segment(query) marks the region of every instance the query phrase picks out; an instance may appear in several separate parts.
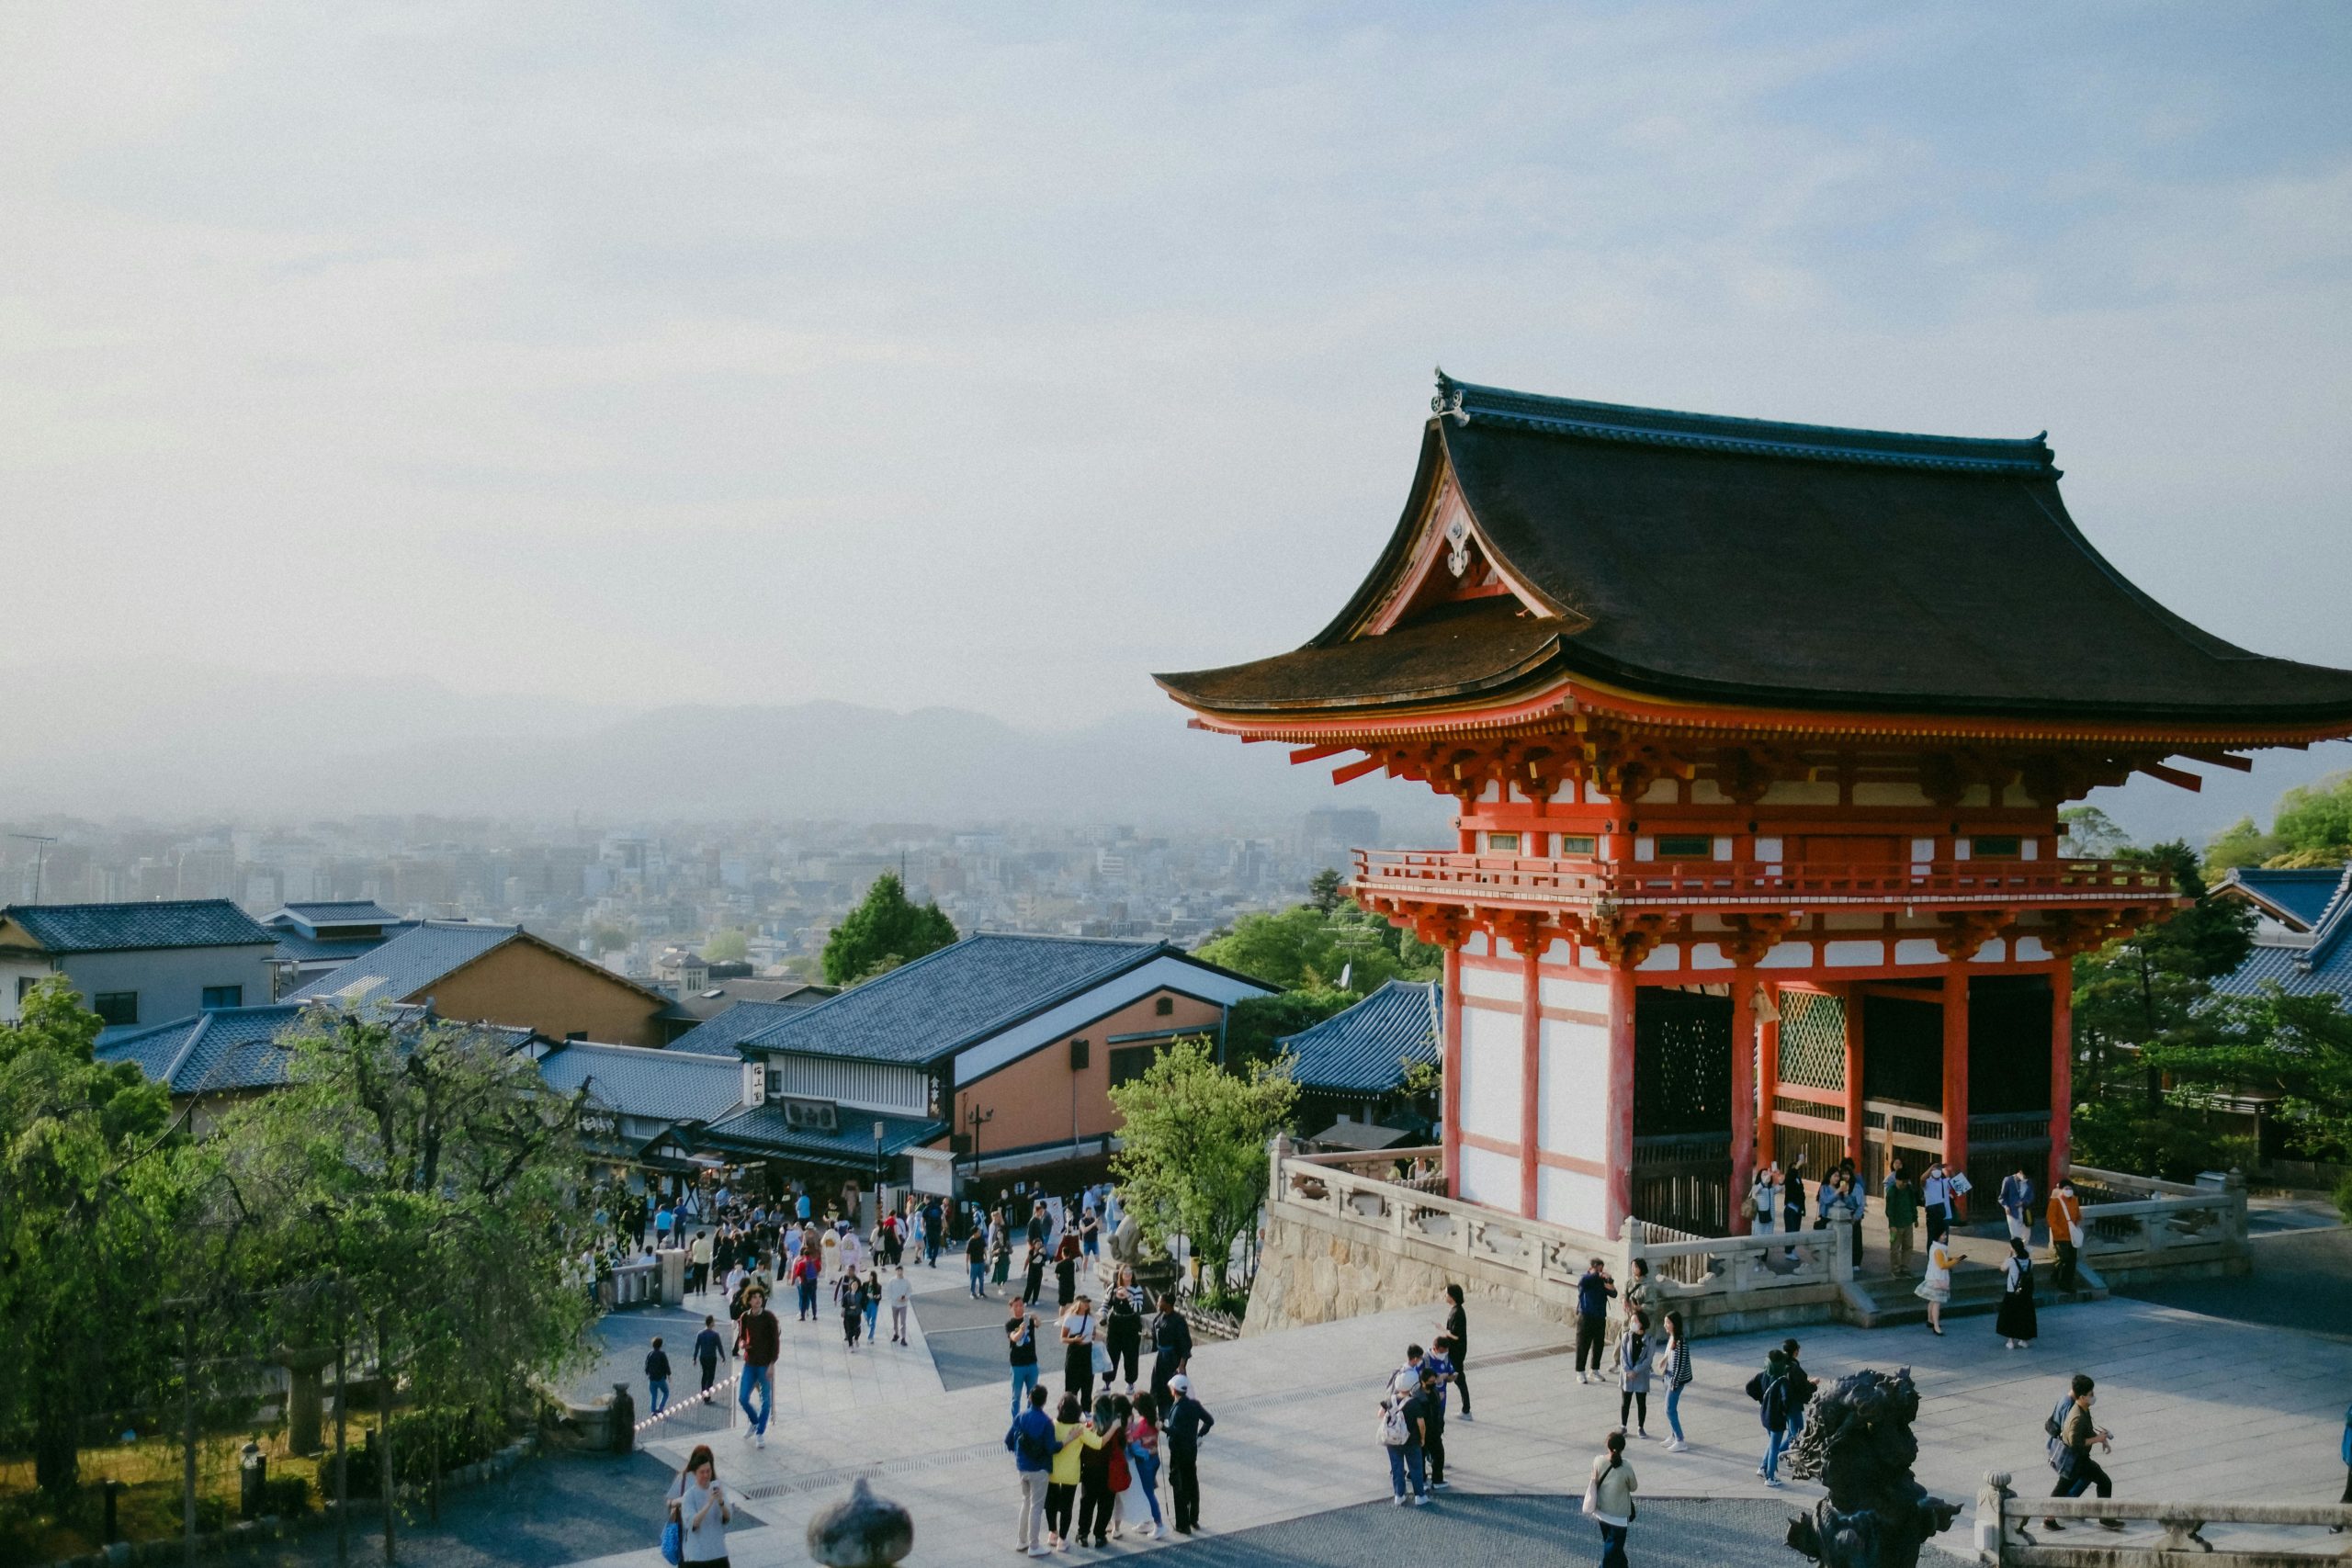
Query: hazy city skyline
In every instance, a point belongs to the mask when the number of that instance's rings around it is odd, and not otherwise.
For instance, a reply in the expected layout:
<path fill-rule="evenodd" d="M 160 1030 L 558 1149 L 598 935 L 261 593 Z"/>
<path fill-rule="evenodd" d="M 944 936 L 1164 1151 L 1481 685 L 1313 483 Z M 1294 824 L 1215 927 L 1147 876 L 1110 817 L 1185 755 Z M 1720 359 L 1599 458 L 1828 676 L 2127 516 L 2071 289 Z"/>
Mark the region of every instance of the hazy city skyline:
<path fill-rule="evenodd" d="M 2209 628 L 2271 654 L 2352 664 L 2344 439 L 2352 247 L 2352 127 L 2336 85 L 2352 20 L 2329 8 L 1980 11 L 1891 17 L 1873 7 L 1006 12 L 932 8 L 812 25 L 750 9 L 413 7 L 368 17 L 264 6 L 21 8 L 0 19 L 0 353 L 7 361 L 0 519 L 39 568 L 11 573 L 0 660 L 18 693 L 164 684 L 254 735 L 353 740 L 335 682 L 429 680 L 526 733 L 676 703 L 947 705 L 1049 730 L 1165 707 L 1147 675 L 1258 655 L 1312 633 L 1368 567 L 1406 491 L 1432 360 L 1465 378 L 1614 400 L 1973 434 L 2052 434 L 2075 517 L 2123 572 Z M 220 696 L 260 681 L 296 694 L 259 714 Z"/>

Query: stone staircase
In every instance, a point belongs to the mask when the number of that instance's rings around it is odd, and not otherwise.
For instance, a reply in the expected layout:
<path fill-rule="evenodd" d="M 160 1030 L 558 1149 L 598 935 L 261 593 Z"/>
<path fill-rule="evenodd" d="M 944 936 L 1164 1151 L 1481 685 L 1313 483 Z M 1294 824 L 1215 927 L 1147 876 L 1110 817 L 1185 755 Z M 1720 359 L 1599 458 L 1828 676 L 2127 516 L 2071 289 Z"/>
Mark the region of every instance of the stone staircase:
<path fill-rule="evenodd" d="M 1848 1289 L 1848 1318 L 1865 1328 L 1925 1324 L 1928 1303 L 1915 1294 L 1918 1275 L 1892 1276 L 1881 1273 L 1857 1277 Z M 1992 1314 L 1997 1311 L 2005 1287 L 2003 1269 L 1962 1258 L 1952 1270 L 1952 1299 L 1942 1307 L 1942 1318 Z M 2071 1292 L 2058 1292 L 2046 1284 L 2046 1268 L 2037 1280 L 2037 1310 L 2045 1312 L 2057 1305 L 2105 1298 L 2106 1290 L 2085 1285 Z"/>

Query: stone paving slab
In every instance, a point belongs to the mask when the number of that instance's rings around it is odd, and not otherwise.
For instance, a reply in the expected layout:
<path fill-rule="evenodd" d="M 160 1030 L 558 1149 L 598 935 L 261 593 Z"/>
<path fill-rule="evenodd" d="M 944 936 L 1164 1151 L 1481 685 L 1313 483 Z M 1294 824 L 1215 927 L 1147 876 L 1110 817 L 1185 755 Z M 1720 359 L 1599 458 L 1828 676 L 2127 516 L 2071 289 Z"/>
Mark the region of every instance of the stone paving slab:
<path fill-rule="evenodd" d="M 1807 1370 L 1823 1381 L 1863 1366 L 1911 1366 L 1923 1395 L 1918 1476 L 1939 1495 L 1971 1505 L 1985 1470 L 2008 1470 L 2025 1495 L 2049 1491 L 2040 1423 L 2076 1369 L 2100 1379 L 2099 1416 L 2119 1439 L 2108 1463 L 2120 1495 L 2333 1501 L 2344 1481 L 2336 1449 L 2352 1380 L 2352 1345 L 2120 1299 L 2050 1314 L 2033 1350 L 2007 1352 L 1985 1319 L 1960 1320 L 1938 1338 L 1923 1326 L 1883 1331 L 1825 1325 L 1800 1331 Z M 729 1555 L 741 1568 L 801 1563 L 804 1521 L 862 1472 L 915 1513 L 922 1563 L 959 1566 L 1005 1560 L 1013 1538 L 1012 1463 L 1001 1446 L 1010 1404 L 1005 1386 L 922 1392 L 912 1376 L 862 1385 L 810 1347 L 808 1394 L 762 1452 L 729 1438 L 718 1443 L 722 1474 L 772 1523 L 732 1538 Z M 1407 1343 L 1435 1333 L 1435 1309 L 1417 1308 L 1199 1348 L 1193 1368 L 1199 1393 L 1219 1423 L 1202 1452 L 1203 1514 L 1213 1539 L 1385 1498 L 1388 1483 L 1374 1434 L 1378 1389 Z M 1476 1419 L 1448 1427 L 1455 1495 L 1575 1494 L 1619 1408 L 1614 1387 L 1578 1385 L 1558 1325 L 1490 1310 L 1474 1318 L 1470 1377 Z M 1754 1474 L 1763 1438 L 1742 1386 L 1781 1333 L 1704 1340 L 1693 1348 L 1697 1379 L 1681 1402 L 1691 1452 L 1668 1455 L 1656 1442 L 1634 1446 L 1645 1495 L 1659 1499 L 1742 1499 L 1802 1508 L 1819 1492 L 1800 1483 L 1773 1493 Z M 598 1562 L 653 1568 L 649 1548 Z M 1967 1516 L 1938 1544 L 1968 1551 Z M 1652 1399 L 1650 1430 L 1663 1437 L 1662 1393 Z M 684 1446 L 657 1440 L 653 1450 L 675 1464 Z"/>

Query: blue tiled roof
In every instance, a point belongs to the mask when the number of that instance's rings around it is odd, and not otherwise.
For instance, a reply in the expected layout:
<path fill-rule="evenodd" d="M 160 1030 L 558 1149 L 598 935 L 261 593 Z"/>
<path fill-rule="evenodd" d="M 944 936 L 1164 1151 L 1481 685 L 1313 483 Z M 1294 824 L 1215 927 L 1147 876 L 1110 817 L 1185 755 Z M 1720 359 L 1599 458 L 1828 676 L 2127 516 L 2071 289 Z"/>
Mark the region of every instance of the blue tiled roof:
<path fill-rule="evenodd" d="M 123 951 L 271 943 L 277 937 L 228 899 L 62 905 L 14 905 L 0 909 L 0 918 L 15 920 L 45 951 L 55 953 Z"/>
<path fill-rule="evenodd" d="M 410 930 L 288 994 L 285 1000 L 336 999 L 400 1001 L 411 998 L 447 976 L 517 936 L 520 928 L 509 925 L 429 921 Z"/>
<path fill-rule="evenodd" d="M 2317 925 L 2344 879 L 2343 868 L 2329 867 L 2306 869 L 2237 868 L 2230 872 L 2220 886 L 2223 889 L 2234 884 L 2266 903 L 2285 911 L 2307 930 Z"/>
<path fill-rule="evenodd" d="M 1182 955 L 1162 943 L 980 932 L 776 1022 L 743 1043 L 758 1048 L 912 1064 L 934 1061 L 1162 953 Z"/>
<path fill-rule="evenodd" d="M 1349 1009 L 1277 1043 L 1294 1057 L 1294 1076 L 1302 1088 L 1376 1094 L 1396 1089 L 1406 1073 L 1405 1062 L 1438 1062 L 1441 988 L 1437 983 L 1391 980 Z"/>
<path fill-rule="evenodd" d="M 877 1121 L 885 1128 L 878 1150 L 885 1160 L 909 1148 L 929 1144 L 949 1132 L 944 1121 L 870 1114 L 842 1110 L 835 1133 L 787 1126 L 781 1106 L 763 1103 L 706 1127 L 693 1140 L 699 1146 L 752 1156 L 775 1155 L 866 1170 L 872 1169 L 877 1150 L 873 1129 Z"/>
<path fill-rule="evenodd" d="M 276 1004 L 214 1010 L 151 1028 L 125 1031 L 101 1042 L 94 1052 L 98 1060 L 136 1063 L 151 1081 L 163 1082 L 177 1096 L 279 1087 L 286 1082 L 293 1054 L 277 1043 L 313 1025 L 305 1016 L 315 1010 L 288 1001 Z M 531 1038 L 529 1030 L 487 1025 L 515 1047 Z M 395 1009 L 391 1015 L 403 1025 L 418 1025 L 425 1016 L 422 1009 Z"/>
<path fill-rule="evenodd" d="M 643 1047 L 572 1043 L 550 1050 L 538 1064 L 551 1088 L 569 1095 L 585 1086 L 594 1101 L 624 1115 L 707 1122 L 733 1110 L 741 1100 L 742 1067 L 740 1059 Z"/>
<path fill-rule="evenodd" d="M 2216 991 L 2224 995 L 2252 995 L 2269 983 L 2293 995 L 2332 994 L 2352 1005 L 2352 864 L 2339 871 L 2329 899 L 2316 919 L 2308 942 L 2276 945 L 2258 942 L 2236 970 L 2213 983 Z"/>
<path fill-rule="evenodd" d="M 724 1057 L 731 1061 L 740 1059 L 739 1045 L 754 1035 L 793 1017 L 806 1012 L 828 998 L 818 996 L 806 1000 L 740 1001 L 671 1042 L 668 1050 Z"/>

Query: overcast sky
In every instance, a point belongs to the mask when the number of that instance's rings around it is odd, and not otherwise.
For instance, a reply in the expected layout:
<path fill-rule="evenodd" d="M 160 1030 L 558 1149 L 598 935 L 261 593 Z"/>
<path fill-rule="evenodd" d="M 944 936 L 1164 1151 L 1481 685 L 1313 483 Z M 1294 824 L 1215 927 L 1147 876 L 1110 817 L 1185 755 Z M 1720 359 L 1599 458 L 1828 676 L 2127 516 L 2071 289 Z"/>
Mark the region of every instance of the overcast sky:
<path fill-rule="evenodd" d="M 458 689 L 594 701 L 948 703 L 1051 726 L 1160 702 L 1147 674 L 1276 652 L 1317 630 L 1371 563 L 1408 489 L 1433 363 L 1467 380 L 1690 410 L 1969 434 L 2052 435 L 2075 516 L 2120 566 L 2178 610 L 2263 651 L 2352 665 L 2352 8 L 2335 6 L 1053 7 L 521 5 L 110 6 L 80 1 L 0 9 L 0 664 L 141 670 L 362 665 Z"/>

